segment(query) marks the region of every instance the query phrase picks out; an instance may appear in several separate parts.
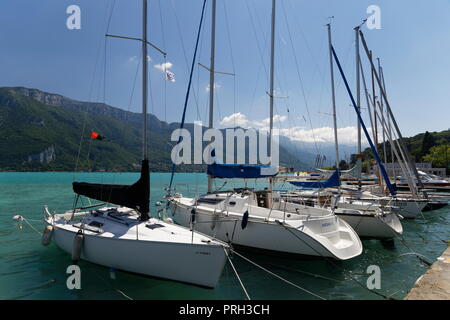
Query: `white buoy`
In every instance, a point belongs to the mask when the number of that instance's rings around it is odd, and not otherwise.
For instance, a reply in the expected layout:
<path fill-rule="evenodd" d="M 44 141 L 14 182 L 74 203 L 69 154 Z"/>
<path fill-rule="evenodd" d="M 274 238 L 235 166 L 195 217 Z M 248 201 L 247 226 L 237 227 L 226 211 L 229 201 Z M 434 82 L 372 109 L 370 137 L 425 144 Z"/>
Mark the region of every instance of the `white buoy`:
<path fill-rule="evenodd" d="M 159 207 L 160 206 L 162 206 L 162 202 L 159 201 L 154 204 Z"/>
<path fill-rule="evenodd" d="M 72 261 L 75 263 L 79 261 L 81 256 L 81 252 L 84 238 L 84 236 L 80 230 L 75 236 L 74 238 L 72 252 Z"/>
<path fill-rule="evenodd" d="M 16 221 L 24 221 L 24 218 L 20 215 L 15 215 L 14 217 L 13 215 L 13 220 Z"/>
<path fill-rule="evenodd" d="M 53 227 L 51 226 L 46 226 L 43 231 L 41 241 L 42 245 L 47 246 L 50 244 L 53 233 Z"/>

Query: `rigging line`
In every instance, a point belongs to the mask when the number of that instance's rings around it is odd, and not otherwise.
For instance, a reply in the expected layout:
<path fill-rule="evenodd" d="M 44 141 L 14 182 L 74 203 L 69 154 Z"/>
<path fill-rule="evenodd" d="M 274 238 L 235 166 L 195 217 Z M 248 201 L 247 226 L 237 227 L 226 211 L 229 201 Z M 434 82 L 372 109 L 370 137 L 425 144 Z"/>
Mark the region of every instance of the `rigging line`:
<path fill-rule="evenodd" d="M 171 7 L 174 15 L 177 27 L 178 34 L 182 48 L 185 62 L 187 70 L 189 71 L 189 64 L 185 48 L 184 39 L 181 32 L 181 28 L 178 17 L 173 0 L 170 0 Z M 194 90 L 193 89 L 193 93 L 196 106 L 197 112 L 198 117 L 200 117 L 199 107 L 198 102 L 198 98 Z"/>
<path fill-rule="evenodd" d="M 158 5 L 161 30 L 162 40 L 163 50 L 166 51 L 166 46 L 165 33 L 162 15 L 161 0 L 158 0 Z M 167 70 L 165 70 L 164 81 L 164 121 L 167 122 L 167 80 L 166 78 Z M 165 67 L 167 63 L 167 57 L 168 56 L 164 55 L 164 63 Z"/>
<path fill-rule="evenodd" d="M 189 100 L 192 82 L 192 79 L 194 71 L 200 37 L 203 24 L 205 9 L 207 1 L 208 0 L 204 0 L 202 10 L 200 21 L 198 28 L 197 38 L 190 72 L 189 81 L 187 90 L 185 100 L 183 112 L 182 119 L 180 126 L 180 129 L 183 129 L 185 124 L 185 120 L 187 108 Z M 176 166 L 173 162 L 170 183 L 168 190 L 169 194 L 171 192 Z M 177 143 L 181 142 L 182 137 L 180 136 Z"/>
<path fill-rule="evenodd" d="M 294 19 L 294 21 L 295 21 L 300 34 L 301 35 L 303 39 L 307 49 L 316 67 L 316 69 L 322 78 L 326 78 L 326 72 L 324 71 L 320 68 L 321 64 L 317 62 L 316 57 L 316 55 L 314 55 L 312 50 L 300 24 L 299 21 L 303 21 L 300 19 Z M 289 4 L 291 8 L 290 12 L 294 13 L 297 12 L 294 7 L 291 1 L 289 1 Z M 326 43 L 326 39 L 324 36 L 324 40 L 321 45 L 319 52 L 320 52 L 323 47 L 324 43 Z M 284 1 L 282 1 L 282 4 L 284 8 Z"/>
<path fill-rule="evenodd" d="M 106 103 L 106 81 L 107 69 L 106 71 L 107 65 L 107 49 L 108 39 L 109 38 L 105 37 L 104 48 L 104 58 L 103 77 L 103 97 L 102 101 L 105 106 Z"/>
<path fill-rule="evenodd" d="M 198 56 L 196 64 L 197 85 L 196 90 L 199 101 L 199 105 L 202 105 L 202 101 L 205 96 L 203 93 L 203 90 L 208 91 L 209 85 L 203 88 L 203 85 L 200 85 L 201 79 L 203 80 L 201 71 L 204 71 L 198 66 L 203 66 L 202 61 L 204 60 L 202 59 L 209 60 L 208 58 L 204 59 L 204 51 L 203 49 L 205 41 L 205 33 L 207 28 L 203 28 L 201 32 L 199 50 Z M 204 121 L 207 122 L 209 111 L 209 99 L 205 99 L 204 110 L 203 108 L 201 114 L 199 110 L 197 113 L 197 120 L 201 122 L 203 126 L 203 119 L 207 119 Z M 206 9 L 208 15 L 208 3 Z"/>
<path fill-rule="evenodd" d="M 226 4 L 226 1 L 222 1 L 224 9 L 224 13 L 226 24 L 227 36 L 230 50 L 230 54 L 232 66 L 232 72 L 235 76 L 233 76 L 233 112 L 235 115 L 236 111 L 236 106 L 237 102 L 236 91 L 237 86 L 236 82 L 236 71 L 234 57 L 232 44 L 230 31 L 229 28 L 229 22 Z M 236 122 L 235 121 L 234 126 L 236 126 Z M 236 118 L 233 120 L 236 121 Z"/>
<path fill-rule="evenodd" d="M 374 126 L 374 122 L 372 116 L 371 106 L 371 102 L 369 98 L 369 95 L 366 80 L 364 72 L 364 70 L 361 59 L 359 61 L 359 65 L 361 73 L 362 80 L 364 88 L 365 98 L 366 96 L 367 109 L 368 111 L 371 124 L 372 133 L 373 137 L 375 137 Z"/>
<path fill-rule="evenodd" d="M 224 250 L 230 264 L 240 284 L 243 291 L 244 292 L 247 299 L 247 300 L 251 300 L 251 299 L 240 277 L 231 259 L 228 254 L 227 250 L 223 247 Z"/>
<path fill-rule="evenodd" d="M 258 264 L 247 258 L 235 251 L 231 249 L 234 254 L 235 254 L 246 261 L 259 268 L 271 275 L 283 281 L 284 282 L 289 284 L 315 297 L 322 300 L 328 300 L 324 298 L 290 281 L 272 272 Z"/>
<path fill-rule="evenodd" d="M 81 151 L 87 120 L 87 116 L 84 112 L 83 115 L 83 127 L 80 139 L 75 167 L 73 175 L 73 181 L 75 181 L 75 173 L 77 172 Z M 101 49 L 101 45 L 100 42 L 97 51 L 91 83 L 89 92 L 88 101 L 91 101 L 92 97 L 93 89 L 94 88 L 95 76 L 97 72 L 97 68 L 99 61 Z M 108 11 L 106 7 L 105 14 L 105 22 L 108 19 L 107 25 L 106 27 L 108 31 L 110 23 L 112 15 L 112 14 L 114 10 L 116 0 L 114 0 L 111 11 L 110 12 L 109 18 L 106 17 L 108 16 Z M 103 40 L 103 35 L 102 38 Z"/>
<path fill-rule="evenodd" d="M 274 268 L 276 268 L 290 272 L 292 272 L 304 274 L 308 276 L 321 279 L 335 282 L 339 283 L 342 281 L 337 279 L 336 279 L 317 274 L 302 270 L 279 265 L 271 263 L 269 265 Z"/>
<path fill-rule="evenodd" d="M 255 24 L 253 18 L 250 8 L 248 4 L 248 1 L 245 1 L 248 13 L 249 14 L 253 32 L 260 56 L 262 65 L 264 69 L 267 78 L 268 80 L 268 73 L 265 62 L 264 61 L 264 56 L 262 52 L 262 49 L 260 45 L 258 36 L 256 30 Z M 265 37 L 264 34 L 263 37 Z"/>
<path fill-rule="evenodd" d="M 259 82 L 262 66 L 262 65 L 259 65 L 257 74 L 256 78 L 255 85 L 253 92 L 250 106 L 249 110 L 249 114 L 253 114 L 252 113 L 255 103 L 256 98 L 256 94 L 258 87 Z"/>
<path fill-rule="evenodd" d="M 232 64 L 232 71 L 234 75 L 236 70 L 235 66 L 235 62 L 234 58 L 233 49 L 232 43 L 230 30 L 229 25 L 230 25 L 229 22 L 226 4 L 226 1 L 223 1 L 224 13 L 226 24 L 227 37 L 229 45 L 231 62 Z"/>
<path fill-rule="evenodd" d="M 303 96 L 307 113 L 309 120 L 316 150 L 317 153 L 320 153 L 320 148 L 319 150 L 318 146 L 310 114 L 308 102 L 303 82 L 300 71 L 300 69 L 295 48 L 293 43 L 292 36 L 287 17 L 285 8 L 283 0 L 282 2 L 281 0 L 283 12 L 285 19 L 284 18 L 285 22 L 287 28 L 291 46 L 293 52 L 294 60 L 298 77 L 300 84 L 301 92 Z"/>
<path fill-rule="evenodd" d="M 133 99 L 134 97 L 135 89 L 140 68 L 142 55 L 142 52 L 140 52 L 138 63 L 134 78 L 132 88 L 129 102 L 127 111 L 128 111 L 126 118 L 126 122 L 128 122 L 130 116 L 130 112 L 132 104 Z"/>
<path fill-rule="evenodd" d="M 328 262 L 334 266 L 338 268 L 343 271 L 345 275 L 346 275 L 357 284 L 368 291 L 380 296 L 386 299 L 392 299 L 392 298 L 385 295 L 374 290 L 368 288 L 351 275 L 351 273 L 330 259 L 322 254 L 304 240 L 298 236 L 277 219 L 276 221 L 279 225 L 283 227 L 295 237 L 301 241 L 305 244 L 311 249 Z"/>

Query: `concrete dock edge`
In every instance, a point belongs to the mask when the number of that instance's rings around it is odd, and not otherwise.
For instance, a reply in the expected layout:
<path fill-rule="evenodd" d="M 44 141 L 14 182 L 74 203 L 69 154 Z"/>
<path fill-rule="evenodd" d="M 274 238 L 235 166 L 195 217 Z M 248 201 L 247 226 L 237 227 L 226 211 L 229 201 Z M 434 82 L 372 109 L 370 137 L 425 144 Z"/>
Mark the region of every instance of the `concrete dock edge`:
<path fill-rule="evenodd" d="M 417 280 L 414 286 L 404 300 L 450 300 L 450 246 L 437 260 L 426 273 Z"/>

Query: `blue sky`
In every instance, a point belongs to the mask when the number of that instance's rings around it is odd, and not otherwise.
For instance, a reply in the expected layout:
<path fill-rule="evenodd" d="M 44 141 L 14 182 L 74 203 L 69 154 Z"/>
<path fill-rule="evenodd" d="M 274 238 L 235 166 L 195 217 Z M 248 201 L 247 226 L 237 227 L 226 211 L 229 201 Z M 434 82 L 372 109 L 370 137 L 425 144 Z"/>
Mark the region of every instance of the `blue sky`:
<path fill-rule="evenodd" d="M 450 2 L 446 0 L 421 1 L 331 0 L 278 0 L 276 60 L 276 92 L 281 98 L 276 99 L 277 126 L 300 141 L 330 141 L 331 110 L 325 24 L 330 16 L 334 16 L 333 25 L 334 43 L 353 89 L 355 85 L 354 46 L 354 27 L 367 17 L 366 8 L 374 4 L 381 8 L 381 30 L 363 29 L 369 45 L 382 60 L 390 101 L 404 135 L 408 136 L 427 130 L 432 131 L 447 130 L 450 126 L 450 57 Z M 114 39 L 105 40 L 108 18 L 114 3 L 109 29 L 110 33 L 139 37 L 141 33 L 141 0 L 42 0 L 1 0 L 0 5 L 0 85 L 30 87 L 64 95 L 77 100 L 104 102 L 131 111 L 140 111 L 141 77 L 138 67 L 141 46 L 133 41 Z M 215 126 L 234 124 L 264 128 L 269 114 L 268 82 L 270 18 L 271 0 L 218 0 L 217 50 L 216 70 L 233 73 L 237 76 L 218 75 L 216 79 L 216 94 Z M 161 119 L 171 122 L 180 120 L 187 85 L 188 69 L 193 53 L 202 0 L 149 0 L 149 28 L 150 40 L 168 52 L 167 60 L 150 48 L 151 111 Z M 194 73 L 193 91 L 187 121 L 207 121 L 209 73 L 198 66 Z M 338 119 L 342 142 L 354 143 L 356 118 L 338 74 L 336 78 L 338 94 Z M 210 9 L 209 5 L 202 34 L 198 62 L 209 65 Z M 66 25 L 66 8 L 73 3 L 81 7 L 81 30 L 67 30 Z M 176 83 L 165 82 L 163 72 L 154 66 L 167 62 L 171 64 L 170 70 L 176 75 Z M 138 75 L 134 92 L 133 85 L 137 71 Z M 297 71 L 297 61 L 303 89 Z"/>

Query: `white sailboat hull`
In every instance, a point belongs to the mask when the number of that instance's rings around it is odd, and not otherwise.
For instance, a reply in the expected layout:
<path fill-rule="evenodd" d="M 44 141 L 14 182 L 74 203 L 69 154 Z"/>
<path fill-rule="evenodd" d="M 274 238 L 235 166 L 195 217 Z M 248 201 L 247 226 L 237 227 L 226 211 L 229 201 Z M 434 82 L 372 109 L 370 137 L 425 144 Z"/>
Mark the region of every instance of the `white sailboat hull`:
<path fill-rule="evenodd" d="M 127 239 L 101 236 L 85 231 L 81 252 L 81 259 L 93 263 L 107 267 L 138 274 L 177 281 L 212 288 L 217 285 L 226 261 L 225 247 L 219 244 L 178 243 L 174 242 Z M 52 239 L 58 247 L 70 254 L 74 251 L 74 239 L 78 230 L 68 224 L 48 223 L 54 227 Z M 173 227 L 181 228 L 174 225 Z"/>
<path fill-rule="evenodd" d="M 405 218 L 410 219 L 414 219 L 420 215 L 425 207 L 427 203 L 425 202 L 418 202 L 411 200 L 412 201 L 406 200 L 394 200 L 392 205 L 400 208 L 400 210 L 399 214 Z"/>
<path fill-rule="evenodd" d="M 397 215 L 393 213 L 382 215 L 366 212 L 368 213 L 352 210 L 339 208 L 335 210 L 335 214 L 348 223 L 357 233 L 361 237 L 375 239 L 391 239 L 403 233 L 403 229 L 400 221 Z"/>
<path fill-rule="evenodd" d="M 412 199 L 388 199 L 390 205 L 399 208 L 398 214 L 407 219 L 414 219 L 420 215 L 427 204 L 427 201 L 420 201 Z M 365 201 L 369 201 L 373 202 L 382 201 L 387 201 L 380 198 L 368 198 L 364 197 L 360 200 Z"/>
<path fill-rule="evenodd" d="M 242 214 L 234 214 L 230 211 L 225 215 L 220 216 L 211 211 L 197 207 L 195 230 L 214 237 L 223 241 L 237 245 L 276 252 L 303 255 L 328 257 L 340 260 L 346 260 L 362 254 L 362 245 L 356 233 L 343 221 L 333 215 L 326 219 L 306 221 L 303 227 L 295 220 L 287 220 L 281 225 L 283 219 L 275 220 L 250 215 L 247 225 L 244 230 L 241 226 L 243 218 Z M 177 199 L 172 199 L 171 204 L 172 217 L 176 223 L 188 227 L 191 223 L 191 215 L 192 207 L 184 205 Z M 312 231 L 320 229 L 320 233 Z"/>

